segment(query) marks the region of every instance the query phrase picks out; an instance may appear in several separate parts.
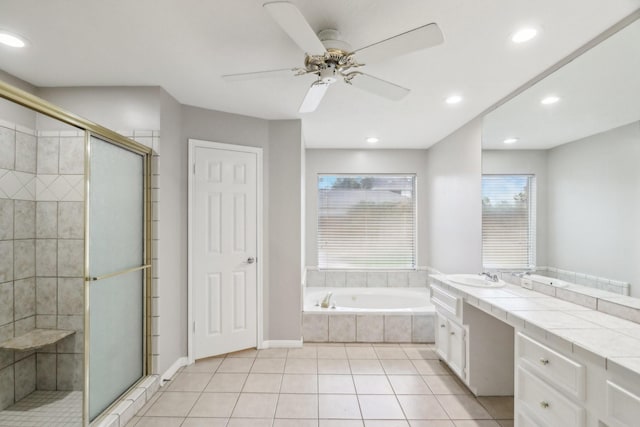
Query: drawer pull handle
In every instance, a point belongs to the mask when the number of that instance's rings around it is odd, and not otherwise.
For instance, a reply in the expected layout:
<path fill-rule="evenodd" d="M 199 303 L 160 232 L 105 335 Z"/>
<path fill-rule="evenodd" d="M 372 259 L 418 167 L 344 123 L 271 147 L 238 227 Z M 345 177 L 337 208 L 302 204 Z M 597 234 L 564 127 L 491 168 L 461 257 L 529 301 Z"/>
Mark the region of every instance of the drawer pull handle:
<path fill-rule="evenodd" d="M 540 402 L 540 406 L 544 409 L 548 408 L 551 405 L 547 402 L 545 401 L 541 401 L 543 402 Z"/>
<path fill-rule="evenodd" d="M 549 364 L 549 360 L 545 358 L 540 358 L 540 363 L 543 365 L 547 365 Z"/>
<path fill-rule="evenodd" d="M 443 328 L 445 327 L 445 324 L 441 324 L 440 327 Z"/>

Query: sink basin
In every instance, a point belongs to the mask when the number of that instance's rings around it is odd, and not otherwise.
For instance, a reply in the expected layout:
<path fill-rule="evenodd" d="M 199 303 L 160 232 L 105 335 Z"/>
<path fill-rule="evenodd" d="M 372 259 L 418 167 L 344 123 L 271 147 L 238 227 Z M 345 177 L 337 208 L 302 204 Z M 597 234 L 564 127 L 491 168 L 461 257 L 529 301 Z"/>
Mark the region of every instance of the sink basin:
<path fill-rule="evenodd" d="M 489 280 L 484 276 L 482 276 L 475 274 L 452 274 L 446 276 L 448 280 L 454 283 L 467 286 L 487 288 L 499 288 L 505 286 L 507 282 L 500 280 L 497 282 L 493 282 Z"/>

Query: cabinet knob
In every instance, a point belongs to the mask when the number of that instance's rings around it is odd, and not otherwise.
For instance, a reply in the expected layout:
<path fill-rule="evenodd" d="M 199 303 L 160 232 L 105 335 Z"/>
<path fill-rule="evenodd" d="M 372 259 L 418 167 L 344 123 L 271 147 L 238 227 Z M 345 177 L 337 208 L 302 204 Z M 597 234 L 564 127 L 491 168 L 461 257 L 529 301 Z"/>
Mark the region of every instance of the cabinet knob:
<path fill-rule="evenodd" d="M 441 324 L 440 326 L 441 328 L 445 328 L 445 324 Z"/>
<path fill-rule="evenodd" d="M 455 332 L 450 332 L 450 335 L 455 335 Z"/>
<path fill-rule="evenodd" d="M 540 406 L 544 409 L 548 408 L 550 405 L 549 403 L 545 401 L 541 401 L 540 404 Z"/>
<path fill-rule="evenodd" d="M 549 364 L 549 360 L 543 357 L 544 358 L 540 358 L 540 360 L 539 360 L 542 365 L 545 365 Z"/>

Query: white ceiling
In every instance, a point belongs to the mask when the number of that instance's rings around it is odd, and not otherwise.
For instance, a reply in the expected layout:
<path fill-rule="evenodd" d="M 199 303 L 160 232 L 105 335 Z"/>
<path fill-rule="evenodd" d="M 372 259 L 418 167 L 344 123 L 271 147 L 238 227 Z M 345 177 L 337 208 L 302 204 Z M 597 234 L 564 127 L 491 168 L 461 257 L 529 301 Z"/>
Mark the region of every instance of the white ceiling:
<path fill-rule="evenodd" d="M 317 111 L 303 116 L 296 111 L 313 77 L 227 83 L 220 75 L 301 66 L 304 55 L 262 8 L 260 0 L 0 0 L 0 26 L 29 38 L 30 48 L 19 51 L 0 46 L 0 68 L 37 86 L 160 85 L 183 104 L 269 119 L 302 118 L 307 147 L 357 148 L 372 147 L 363 140 L 372 134 L 382 139 L 374 148 L 425 148 L 439 141 L 506 95 L 639 7 L 640 0 L 438 0 L 293 0 L 314 29 L 337 28 L 355 49 L 431 22 L 438 22 L 446 40 L 442 45 L 366 67 L 365 72 L 413 90 L 403 101 L 393 102 L 339 83 L 332 86 Z M 513 45 L 508 37 L 522 25 L 533 25 L 542 29 L 539 37 L 524 45 Z M 443 99 L 454 92 L 464 94 L 464 102 L 453 106 L 444 104 Z"/>
<path fill-rule="evenodd" d="M 640 120 L 640 20 L 628 26 L 485 116 L 483 123 L 483 149 L 547 149 L 625 125 Z M 560 101 L 552 105 L 541 105 L 540 100 L 552 94 L 561 97 Z M 503 141 L 511 136 L 519 139 L 516 143 L 507 145 Z"/>

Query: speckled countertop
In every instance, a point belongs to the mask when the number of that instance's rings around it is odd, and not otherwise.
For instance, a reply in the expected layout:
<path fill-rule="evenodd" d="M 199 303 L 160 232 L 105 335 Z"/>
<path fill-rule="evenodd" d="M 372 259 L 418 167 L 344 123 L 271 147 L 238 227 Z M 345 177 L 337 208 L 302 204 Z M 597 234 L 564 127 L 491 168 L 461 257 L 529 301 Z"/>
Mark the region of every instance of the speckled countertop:
<path fill-rule="evenodd" d="M 448 281 L 445 275 L 432 275 L 433 283 L 460 296 L 465 302 L 482 310 L 520 330 L 529 331 L 536 335 L 545 337 L 548 341 L 564 351 L 583 355 L 609 370 L 628 370 L 640 376 L 640 324 L 622 318 L 538 292 L 509 284 L 500 288 L 483 288 L 466 286 Z"/>

